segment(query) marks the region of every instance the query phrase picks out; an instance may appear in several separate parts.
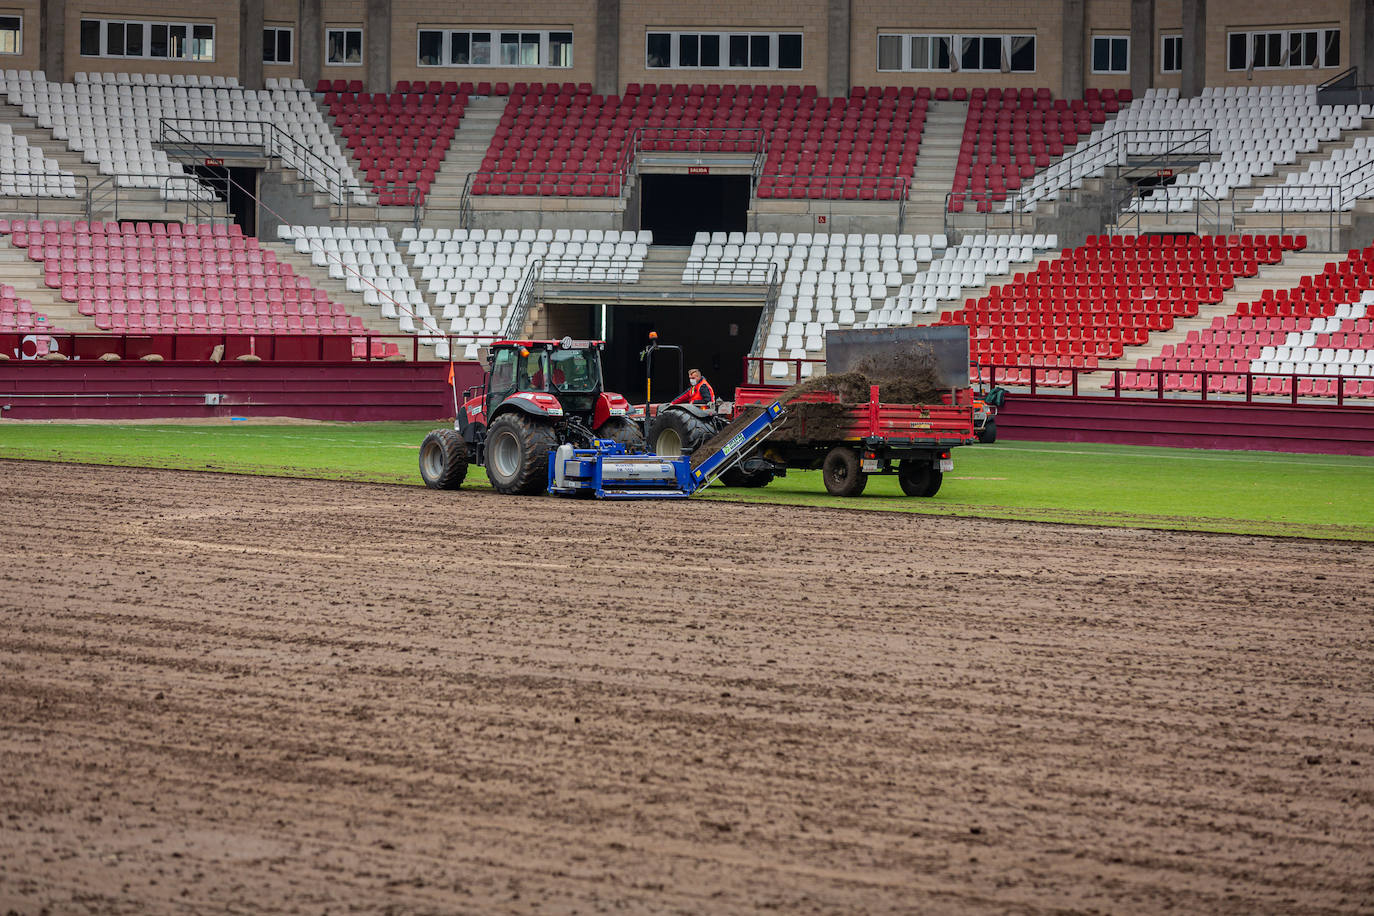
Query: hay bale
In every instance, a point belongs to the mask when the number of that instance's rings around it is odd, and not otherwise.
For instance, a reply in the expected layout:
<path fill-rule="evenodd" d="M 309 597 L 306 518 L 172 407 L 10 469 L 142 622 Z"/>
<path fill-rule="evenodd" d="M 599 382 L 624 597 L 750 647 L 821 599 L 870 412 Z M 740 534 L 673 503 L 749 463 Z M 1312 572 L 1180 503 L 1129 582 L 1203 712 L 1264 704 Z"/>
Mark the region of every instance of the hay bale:
<path fill-rule="evenodd" d="M 120 355 L 112 352 L 108 352 L 103 354 L 98 358 L 100 361 L 109 362 L 119 361 L 121 359 Z"/>

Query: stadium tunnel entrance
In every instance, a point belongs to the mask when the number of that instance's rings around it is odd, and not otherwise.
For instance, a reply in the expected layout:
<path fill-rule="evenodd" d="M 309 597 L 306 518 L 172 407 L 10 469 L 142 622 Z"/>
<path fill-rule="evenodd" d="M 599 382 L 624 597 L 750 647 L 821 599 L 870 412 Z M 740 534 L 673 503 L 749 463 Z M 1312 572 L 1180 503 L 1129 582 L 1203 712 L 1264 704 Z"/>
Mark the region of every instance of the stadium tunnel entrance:
<path fill-rule="evenodd" d="M 690 245 L 697 231 L 745 231 L 750 200 L 750 179 L 748 175 L 717 175 L 641 174 L 640 213 L 640 227 L 652 231 L 655 244 L 672 245 Z"/>
<path fill-rule="evenodd" d="M 183 166 L 196 177 L 201 185 L 215 194 L 218 200 L 226 202 L 229 211 L 245 236 L 256 236 L 259 180 L 262 169 L 251 167 L 203 164 Z"/>
<path fill-rule="evenodd" d="M 649 342 L 649 331 L 656 331 L 660 344 L 682 347 L 682 366 L 673 351 L 664 352 L 655 360 L 652 393 L 654 402 L 670 401 L 684 390 L 686 369 L 699 367 L 722 399 L 730 399 L 744 378 L 743 360 L 751 348 L 762 313 L 762 306 L 563 305 L 554 303 L 545 305 L 545 328 L 535 332 L 538 337 L 557 339 L 567 336 L 607 340 L 603 363 L 606 389 L 622 393 L 633 402 L 643 403 L 646 389 L 645 367 L 640 355 Z"/>

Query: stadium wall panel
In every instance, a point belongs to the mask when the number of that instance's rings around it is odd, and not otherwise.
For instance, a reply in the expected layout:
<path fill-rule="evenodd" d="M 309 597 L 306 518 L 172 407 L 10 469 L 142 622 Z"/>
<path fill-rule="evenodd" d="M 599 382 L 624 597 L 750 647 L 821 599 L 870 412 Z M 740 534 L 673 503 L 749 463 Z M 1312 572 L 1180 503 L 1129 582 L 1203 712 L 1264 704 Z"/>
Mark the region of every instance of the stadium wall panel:
<path fill-rule="evenodd" d="M 997 419 L 999 438 L 1010 440 L 1111 443 L 1132 445 L 1362 455 L 1374 455 L 1374 409 L 1363 407 L 1269 405 L 1099 397 L 1038 396 L 1010 394 Z"/>
<path fill-rule="evenodd" d="M 453 394 L 447 382 L 448 362 L 321 363 L 317 362 L 207 363 L 176 364 L 135 362 L 111 363 L 92 361 L 14 361 L 0 362 L 0 417 L 7 419 L 90 419 L 113 420 L 169 418 L 286 417 L 339 421 L 398 420 L 437 421 L 454 416 Z M 478 363 L 455 363 L 455 381 L 460 398 L 464 388 L 481 383 L 482 371 Z"/>

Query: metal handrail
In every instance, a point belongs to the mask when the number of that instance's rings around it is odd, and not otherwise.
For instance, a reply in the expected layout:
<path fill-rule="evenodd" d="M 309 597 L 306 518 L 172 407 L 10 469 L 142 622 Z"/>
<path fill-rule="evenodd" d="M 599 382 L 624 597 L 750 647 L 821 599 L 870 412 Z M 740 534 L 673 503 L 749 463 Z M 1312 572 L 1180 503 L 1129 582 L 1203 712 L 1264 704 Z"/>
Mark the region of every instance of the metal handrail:
<path fill-rule="evenodd" d="M 87 202 L 85 217 L 90 218 L 89 199 L 89 179 L 86 175 L 54 173 L 35 171 L 8 171 L 4 173 L 6 178 L 26 179 L 15 184 L 24 185 L 33 189 L 28 193 L 17 193 L 5 196 L 14 201 L 34 200 L 33 215 L 39 218 L 42 214 L 41 200 L 83 200 Z M 46 190 L 55 184 L 59 191 L 64 179 L 72 179 L 74 187 L 80 186 L 84 190 L 69 197 L 65 195 L 42 194 L 36 189 L 40 185 Z M 36 177 L 42 181 L 33 181 Z"/>
<path fill-rule="evenodd" d="M 87 218 L 92 219 L 97 212 L 108 210 L 114 220 L 118 222 L 121 202 L 129 192 L 156 188 L 162 201 L 171 202 L 177 199 L 172 196 L 173 187 L 180 185 L 185 192 L 186 214 L 188 221 L 194 218 L 198 221 L 213 222 L 222 220 L 215 214 L 213 204 L 221 200 L 213 191 L 205 188 L 202 180 L 193 175 L 168 175 L 157 173 L 124 173 L 102 177 L 87 189 Z M 145 180 L 139 184 L 128 184 L 123 180 L 132 178 Z"/>
<path fill-rule="evenodd" d="M 1200 186 L 1159 185 L 1143 188 L 1138 185 L 1129 185 L 1123 196 L 1113 200 L 1114 211 L 1118 216 L 1111 234 L 1125 234 L 1120 230 L 1134 223 L 1137 235 L 1141 233 L 1141 217 L 1146 211 L 1138 205 L 1149 198 L 1160 196 L 1165 198 L 1165 214 L 1182 213 L 1194 213 L 1193 231 L 1197 234 L 1224 234 L 1235 226 L 1234 209 L 1234 197 L 1232 197 L 1233 211 L 1229 226 L 1223 224 L 1222 215 L 1223 201 Z M 1210 209 L 1213 215 L 1212 225 L 1204 225 L 1204 209 Z M 1173 207 L 1173 199 L 1177 197 L 1184 206 Z"/>
<path fill-rule="evenodd" d="M 1212 130 L 1208 128 L 1166 128 L 1150 129 L 1130 128 L 1110 131 L 1091 143 L 1075 147 L 1074 151 L 1038 174 L 1048 177 L 1057 168 L 1061 174 L 1067 169 L 1067 177 L 1057 184 L 1049 183 L 1037 185 L 1031 194 L 1024 190 L 1017 196 L 1027 202 L 1036 202 L 1066 189 L 1086 178 L 1096 177 L 1106 166 L 1100 164 L 1104 157 L 1110 157 L 1118 167 L 1126 164 L 1128 157 L 1142 154 L 1137 147 L 1146 146 L 1147 151 L 1161 143 L 1166 144 L 1163 150 L 1151 153 L 1145 163 L 1138 163 L 1134 168 L 1166 167 L 1182 156 L 1212 155 Z"/>
<path fill-rule="evenodd" d="M 1336 247 L 1335 231 L 1341 206 L 1342 190 L 1339 185 L 1301 185 L 1280 184 L 1264 186 L 1234 189 L 1231 195 L 1232 226 L 1237 225 L 1237 217 L 1242 214 L 1248 217 L 1258 214 L 1277 214 L 1279 222 L 1277 229 L 1281 234 L 1289 231 L 1288 218 L 1289 214 L 1325 215 L 1327 219 L 1328 247 L 1324 250 L 1335 251 Z M 1303 199 L 1325 199 L 1327 206 L 1314 210 L 1310 206 L 1299 208 L 1290 206 L 1290 202 Z M 1255 201 L 1266 194 L 1271 198 L 1278 197 L 1277 209 L 1254 210 Z M 1306 230 L 1311 226 L 1291 227 Z M 1316 250 L 1315 245 L 1309 244 L 1309 250 Z M 1244 206 L 1248 197 L 1249 207 Z"/>
<path fill-rule="evenodd" d="M 355 183 L 346 183 L 342 169 L 324 158 L 270 121 L 243 119 L 213 119 L 159 118 L 159 142 L 165 150 L 179 151 L 183 157 L 205 161 L 216 161 L 215 150 L 204 144 L 260 147 L 267 158 L 275 158 L 313 184 L 344 210 L 343 220 L 347 225 L 350 220 L 350 210 L 355 195 L 366 195 L 366 189 Z M 289 160 L 284 151 L 289 151 L 294 161 Z M 207 135 L 207 139 L 199 139 L 198 134 Z M 245 133 L 249 138 L 246 144 L 242 137 Z"/>

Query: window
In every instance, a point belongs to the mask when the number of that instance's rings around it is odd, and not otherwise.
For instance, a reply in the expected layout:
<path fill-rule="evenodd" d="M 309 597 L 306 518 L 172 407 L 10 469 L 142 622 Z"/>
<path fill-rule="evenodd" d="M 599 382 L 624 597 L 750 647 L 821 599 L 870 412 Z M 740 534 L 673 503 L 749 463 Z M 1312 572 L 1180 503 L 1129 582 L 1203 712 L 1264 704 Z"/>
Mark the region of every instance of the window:
<path fill-rule="evenodd" d="M 355 28 L 326 29 L 326 45 L 327 53 L 326 62 L 331 65 L 360 65 L 362 61 L 362 30 Z"/>
<path fill-rule="evenodd" d="M 201 24 L 82 19 L 80 25 L 80 54 L 84 56 L 183 60 L 208 62 L 215 60 L 215 25 Z"/>
<path fill-rule="evenodd" d="M 1181 57 L 1182 35 L 1165 35 L 1161 39 L 1160 73 L 1176 73 L 1181 72 Z"/>
<path fill-rule="evenodd" d="M 281 27 L 266 27 L 263 32 L 264 37 L 263 50 L 263 63 L 290 64 L 293 59 L 293 29 Z"/>
<path fill-rule="evenodd" d="M 1227 41 L 1227 69 L 1233 71 L 1260 69 L 1334 68 L 1340 66 L 1340 29 L 1307 29 L 1284 31 L 1272 30 L 1229 33 Z"/>
<path fill-rule="evenodd" d="M 1036 68 L 1036 38 L 1032 35 L 879 35 L 878 40 L 878 70 L 883 71 L 969 71 L 1034 73 Z"/>
<path fill-rule="evenodd" d="M 962 36 L 961 41 L 960 69 L 964 71 L 1001 71 L 1001 38 L 994 36 Z"/>
<path fill-rule="evenodd" d="M 548 58 L 548 67 L 568 68 L 572 67 L 572 45 L 573 37 L 571 32 L 550 32 L 548 38 L 549 53 Z"/>
<path fill-rule="evenodd" d="M 22 17 L 16 16 L 0 16 L 0 54 L 19 54 L 22 50 Z"/>
<path fill-rule="evenodd" d="M 439 66 L 443 59 L 442 53 L 443 45 L 443 32 L 434 30 L 419 30 L 417 41 L 417 58 L 419 66 Z"/>
<path fill-rule="evenodd" d="M 653 69 L 676 68 L 705 69 L 761 69 L 800 70 L 803 65 L 803 37 L 801 33 L 748 33 L 648 32 L 646 38 L 646 67 Z"/>
<path fill-rule="evenodd" d="M 1092 43 L 1092 73 L 1129 73 L 1129 38 L 1125 36 L 1094 36 Z"/>
<path fill-rule="evenodd" d="M 495 42 L 492 32 L 422 29 L 417 31 L 417 61 L 420 66 L 450 66 L 549 67 L 566 68 L 572 66 L 572 33 L 567 31 L 503 31 L 495 33 Z M 496 46 L 493 60 L 493 42 Z"/>
<path fill-rule="evenodd" d="M 895 71 L 903 69 L 902 52 L 903 36 L 897 35 L 880 35 L 878 42 L 878 70 L 883 71 Z"/>

